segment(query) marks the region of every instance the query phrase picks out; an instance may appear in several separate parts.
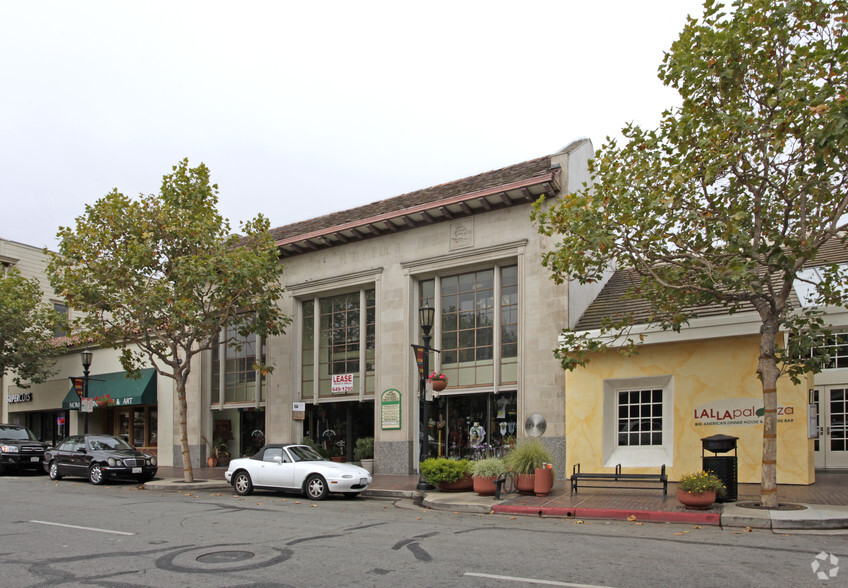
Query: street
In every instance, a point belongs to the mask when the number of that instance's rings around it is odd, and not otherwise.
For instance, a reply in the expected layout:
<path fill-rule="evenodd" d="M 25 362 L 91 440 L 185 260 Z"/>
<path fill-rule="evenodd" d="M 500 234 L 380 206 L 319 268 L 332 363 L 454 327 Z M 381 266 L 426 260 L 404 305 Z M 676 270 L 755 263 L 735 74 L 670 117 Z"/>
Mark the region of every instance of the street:
<path fill-rule="evenodd" d="M 52 482 L 46 476 L 23 474 L 0 477 L 2 497 L 0 556 L 4 586 L 202 586 L 206 588 L 221 586 L 480 586 L 577 585 L 600 586 L 828 586 L 848 584 L 848 535 L 773 534 L 765 531 L 682 525 L 463 514 L 423 509 L 408 501 L 363 497 L 353 500 L 333 497 L 316 503 L 299 496 L 259 492 L 249 497 L 236 497 L 232 492 L 158 493 L 141 489 L 137 484 L 115 482 L 98 488 L 79 478 Z M 833 573 L 832 554 L 842 567 L 835 577 L 820 581 L 812 567 L 827 575 Z"/>

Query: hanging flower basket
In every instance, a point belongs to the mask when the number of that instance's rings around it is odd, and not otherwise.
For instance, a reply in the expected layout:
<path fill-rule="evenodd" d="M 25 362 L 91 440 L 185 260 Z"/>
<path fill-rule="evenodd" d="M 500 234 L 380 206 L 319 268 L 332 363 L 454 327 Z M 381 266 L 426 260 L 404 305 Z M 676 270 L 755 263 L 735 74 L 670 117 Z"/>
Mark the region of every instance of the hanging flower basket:
<path fill-rule="evenodd" d="M 446 375 L 436 371 L 434 371 L 429 375 L 428 379 L 432 383 L 432 387 L 434 391 L 439 392 L 445 390 L 449 379 Z"/>

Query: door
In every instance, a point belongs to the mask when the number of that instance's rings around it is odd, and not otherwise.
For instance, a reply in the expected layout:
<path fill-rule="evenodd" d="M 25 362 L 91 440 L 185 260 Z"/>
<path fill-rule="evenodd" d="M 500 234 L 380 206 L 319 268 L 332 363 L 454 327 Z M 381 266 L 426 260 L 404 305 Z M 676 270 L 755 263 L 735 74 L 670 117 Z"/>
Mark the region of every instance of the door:
<path fill-rule="evenodd" d="M 832 469 L 848 468 L 848 385 L 817 387 L 814 391 L 814 401 L 818 406 L 818 427 L 819 437 L 815 442 L 815 464 L 816 468 Z"/>

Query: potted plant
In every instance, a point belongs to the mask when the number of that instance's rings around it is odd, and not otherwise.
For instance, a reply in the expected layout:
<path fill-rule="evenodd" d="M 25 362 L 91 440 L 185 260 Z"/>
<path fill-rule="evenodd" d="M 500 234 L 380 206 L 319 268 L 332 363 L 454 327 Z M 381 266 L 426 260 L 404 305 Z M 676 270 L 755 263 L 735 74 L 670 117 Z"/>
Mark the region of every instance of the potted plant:
<path fill-rule="evenodd" d="M 354 449 L 354 459 L 360 462 L 361 466 L 369 472 L 373 474 L 374 450 L 374 437 L 364 437 L 357 439 Z"/>
<path fill-rule="evenodd" d="M 715 501 L 717 497 L 724 496 L 726 488 L 719 478 L 712 472 L 702 471 L 682 475 L 678 485 L 678 500 L 688 509 L 704 510 L 710 507 Z"/>
<path fill-rule="evenodd" d="M 216 456 L 212 445 L 205 436 L 202 436 L 202 439 L 206 447 L 207 461 L 208 467 L 217 467 L 217 456 Z"/>
<path fill-rule="evenodd" d="M 440 491 L 451 492 L 468 491 L 473 488 L 473 480 L 471 474 L 471 463 L 467 460 L 457 460 L 445 458 L 429 458 L 420 463 L 421 471 L 427 483 L 439 487 Z"/>
<path fill-rule="evenodd" d="M 487 458 L 472 462 L 473 486 L 474 491 L 480 495 L 488 496 L 496 494 L 496 486 L 495 482 L 499 476 L 507 471 L 503 459 L 497 458 Z"/>
<path fill-rule="evenodd" d="M 107 395 L 95 397 L 95 402 L 98 407 L 102 407 L 113 406 L 115 405 L 115 401 L 109 394 L 105 394 Z"/>
<path fill-rule="evenodd" d="M 536 469 L 540 469 L 553 462 L 553 456 L 539 438 L 525 438 L 518 441 L 515 446 L 504 458 L 507 469 L 517 473 L 516 486 L 521 493 L 528 494 L 534 494 L 535 477 Z"/>
<path fill-rule="evenodd" d="M 217 459 L 217 465 L 222 466 L 226 466 L 229 464 L 230 456 L 230 452 L 226 440 L 222 438 L 218 438 L 213 441 L 213 454 Z"/>
<path fill-rule="evenodd" d="M 428 378 L 432 383 L 433 390 L 437 392 L 443 391 L 446 387 L 449 379 L 446 375 L 442 373 L 437 371 L 433 371 Z"/>

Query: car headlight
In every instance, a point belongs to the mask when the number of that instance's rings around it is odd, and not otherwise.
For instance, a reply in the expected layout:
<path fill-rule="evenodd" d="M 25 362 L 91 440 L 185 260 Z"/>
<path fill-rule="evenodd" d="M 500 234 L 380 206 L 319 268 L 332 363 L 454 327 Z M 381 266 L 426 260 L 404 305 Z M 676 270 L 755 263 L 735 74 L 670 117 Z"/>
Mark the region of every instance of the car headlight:
<path fill-rule="evenodd" d="M 353 477 L 352 475 L 348 474 L 344 474 L 343 476 L 342 474 L 342 479 L 352 479 Z"/>
<path fill-rule="evenodd" d="M 107 459 L 107 464 L 112 467 L 116 466 L 117 464 L 117 460 L 114 458 L 111 457 Z"/>
<path fill-rule="evenodd" d="M 3 453 L 19 453 L 20 451 L 19 447 L 18 446 L 10 445 L 3 445 L 1 449 Z"/>
<path fill-rule="evenodd" d="M 155 457 L 152 457 L 149 461 L 149 462 L 151 466 L 155 466 L 157 465 L 157 461 Z"/>

